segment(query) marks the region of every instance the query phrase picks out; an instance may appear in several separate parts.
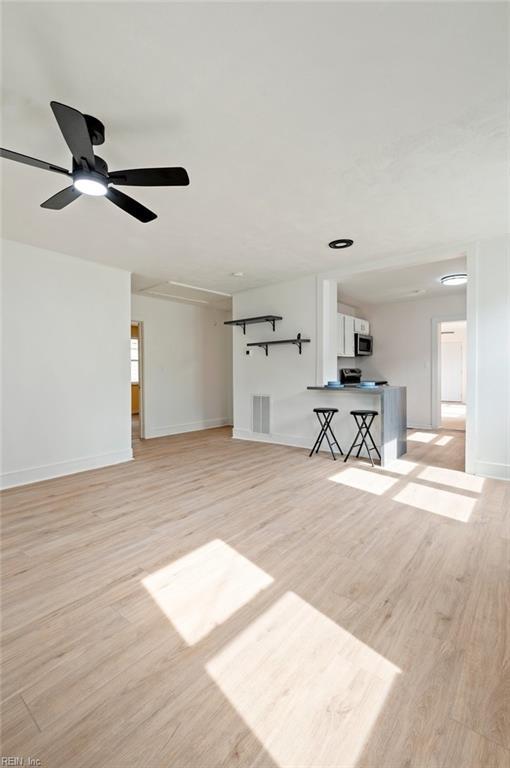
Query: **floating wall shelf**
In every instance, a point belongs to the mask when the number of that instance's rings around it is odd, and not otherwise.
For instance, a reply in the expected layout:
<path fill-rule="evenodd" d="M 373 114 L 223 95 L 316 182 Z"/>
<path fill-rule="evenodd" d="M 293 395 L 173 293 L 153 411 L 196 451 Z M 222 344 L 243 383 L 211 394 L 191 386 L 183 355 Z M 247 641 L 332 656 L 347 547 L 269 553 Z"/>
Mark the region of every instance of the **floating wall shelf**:
<path fill-rule="evenodd" d="M 246 325 L 253 324 L 268 322 L 272 325 L 273 333 L 275 330 L 275 322 L 283 319 L 281 316 L 269 315 L 262 316 L 226 321 L 223 323 L 226 325 L 238 326 L 243 328 L 243 334 L 247 333 L 246 332 Z"/>
<path fill-rule="evenodd" d="M 265 349 L 266 356 L 268 356 L 268 347 L 272 345 L 285 344 L 293 344 L 298 346 L 300 355 L 302 352 L 302 344 L 310 342 L 310 339 L 301 338 L 301 334 L 298 334 L 295 339 L 280 340 L 270 341 L 264 341 L 249 343 L 246 345 L 249 347 L 261 347 Z"/>

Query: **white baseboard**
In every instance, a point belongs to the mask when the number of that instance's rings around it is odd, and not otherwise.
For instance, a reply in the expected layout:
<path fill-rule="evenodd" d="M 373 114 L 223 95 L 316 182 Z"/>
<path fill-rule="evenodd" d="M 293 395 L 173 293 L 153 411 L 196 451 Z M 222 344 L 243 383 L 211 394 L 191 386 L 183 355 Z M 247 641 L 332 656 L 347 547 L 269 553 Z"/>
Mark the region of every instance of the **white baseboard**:
<path fill-rule="evenodd" d="M 5 489 L 33 483 L 112 465 L 129 461 L 134 457 L 131 447 L 123 451 L 107 453 L 78 459 L 3 473 L 0 477 L 0 488 Z"/>
<path fill-rule="evenodd" d="M 407 428 L 408 429 L 416 429 L 431 430 L 435 428 L 430 424 L 431 423 L 427 424 L 414 422 L 410 423 L 408 421 Z"/>
<path fill-rule="evenodd" d="M 487 462 L 476 460 L 473 474 L 479 476 L 503 480 L 510 480 L 510 465 L 501 463 Z"/>
<path fill-rule="evenodd" d="M 232 437 L 236 439 L 282 445 L 300 448 L 307 448 L 310 450 L 315 438 L 306 438 L 298 436 L 294 436 L 274 433 L 268 434 L 255 433 L 249 430 L 241 429 L 233 429 Z M 324 450 L 324 446 L 321 446 L 321 450 Z M 326 448 L 329 449 L 326 443 Z"/>
<path fill-rule="evenodd" d="M 193 422 L 166 426 L 154 428 L 146 428 L 145 437 L 147 439 L 175 435 L 190 432 L 226 426 L 231 426 L 231 419 L 227 417 L 221 418 L 209 419 Z"/>

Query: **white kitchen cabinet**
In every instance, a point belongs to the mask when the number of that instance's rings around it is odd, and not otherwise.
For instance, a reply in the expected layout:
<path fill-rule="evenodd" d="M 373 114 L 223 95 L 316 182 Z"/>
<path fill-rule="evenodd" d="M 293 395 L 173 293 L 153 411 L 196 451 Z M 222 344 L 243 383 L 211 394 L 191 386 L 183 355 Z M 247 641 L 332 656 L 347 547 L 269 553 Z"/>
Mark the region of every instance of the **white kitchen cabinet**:
<path fill-rule="evenodd" d="M 354 333 L 369 334 L 370 329 L 370 325 L 368 321 L 360 318 L 354 318 Z"/>
<path fill-rule="evenodd" d="M 337 313 L 337 355 L 340 357 L 355 357 L 355 341 L 354 337 L 355 333 L 368 334 L 370 326 L 368 321 L 348 315 Z"/>

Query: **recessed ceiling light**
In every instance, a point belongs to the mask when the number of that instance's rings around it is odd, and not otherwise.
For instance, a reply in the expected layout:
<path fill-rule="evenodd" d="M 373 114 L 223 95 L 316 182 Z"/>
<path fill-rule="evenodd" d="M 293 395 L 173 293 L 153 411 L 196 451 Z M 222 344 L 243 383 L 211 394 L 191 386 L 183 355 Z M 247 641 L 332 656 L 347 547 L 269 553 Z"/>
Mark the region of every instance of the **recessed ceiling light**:
<path fill-rule="evenodd" d="M 338 239 L 334 240 L 329 243 L 329 247 L 333 249 L 340 249 L 347 248 L 353 245 L 353 239 L 342 238 L 344 239 Z"/>
<path fill-rule="evenodd" d="M 239 272 L 235 272 L 231 273 L 232 276 L 237 277 L 242 277 L 244 276 L 244 272 L 238 271 Z"/>
<path fill-rule="evenodd" d="M 467 282 L 467 273 L 454 273 L 452 274 L 445 275 L 440 278 L 441 285 L 456 286 L 464 284 Z"/>

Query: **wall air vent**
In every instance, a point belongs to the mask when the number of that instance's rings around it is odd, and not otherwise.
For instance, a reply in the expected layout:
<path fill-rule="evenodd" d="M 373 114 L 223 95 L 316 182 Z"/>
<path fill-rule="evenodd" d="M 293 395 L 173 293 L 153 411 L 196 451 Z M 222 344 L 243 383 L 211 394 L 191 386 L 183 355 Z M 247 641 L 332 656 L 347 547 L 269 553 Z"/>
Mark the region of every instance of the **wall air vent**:
<path fill-rule="evenodd" d="M 256 433 L 270 434 L 270 397 L 266 395 L 252 395 L 252 431 Z"/>

